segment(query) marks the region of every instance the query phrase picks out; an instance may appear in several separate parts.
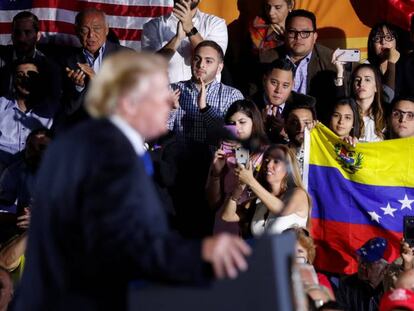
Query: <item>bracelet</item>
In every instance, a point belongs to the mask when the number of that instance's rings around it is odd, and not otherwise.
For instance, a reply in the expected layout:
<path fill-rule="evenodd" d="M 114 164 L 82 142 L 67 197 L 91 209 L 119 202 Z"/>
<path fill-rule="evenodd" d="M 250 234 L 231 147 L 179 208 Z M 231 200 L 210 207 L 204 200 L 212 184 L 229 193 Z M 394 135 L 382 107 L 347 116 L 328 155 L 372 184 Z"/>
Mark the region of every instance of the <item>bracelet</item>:
<path fill-rule="evenodd" d="M 343 80 L 345 78 L 343 77 L 336 77 L 336 80 Z"/>

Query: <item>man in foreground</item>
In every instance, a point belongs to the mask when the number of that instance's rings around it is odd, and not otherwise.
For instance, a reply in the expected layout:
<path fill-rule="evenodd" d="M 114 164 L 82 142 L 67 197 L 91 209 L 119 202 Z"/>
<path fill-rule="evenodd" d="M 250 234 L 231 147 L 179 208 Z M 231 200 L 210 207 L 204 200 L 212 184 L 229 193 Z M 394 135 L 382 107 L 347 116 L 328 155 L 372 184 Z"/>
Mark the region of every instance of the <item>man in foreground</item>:
<path fill-rule="evenodd" d="M 244 257 L 250 253 L 249 247 L 237 237 L 226 235 L 205 238 L 201 241 L 184 240 L 169 231 L 166 219 L 149 174 L 150 163 L 143 147 L 143 141 L 153 139 L 166 131 L 166 123 L 171 106 L 166 62 L 158 57 L 127 51 L 107 58 L 97 76 L 92 80 L 86 99 L 86 107 L 89 113 L 97 119 L 86 122 L 59 137 L 47 151 L 39 174 L 30 230 L 26 265 L 16 310 L 126 310 L 126 293 L 128 282 L 135 278 L 164 280 L 182 282 L 207 280 L 211 266 L 217 277 L 236 277 L 239 270 L 245 270 L 247 265 Z"/>

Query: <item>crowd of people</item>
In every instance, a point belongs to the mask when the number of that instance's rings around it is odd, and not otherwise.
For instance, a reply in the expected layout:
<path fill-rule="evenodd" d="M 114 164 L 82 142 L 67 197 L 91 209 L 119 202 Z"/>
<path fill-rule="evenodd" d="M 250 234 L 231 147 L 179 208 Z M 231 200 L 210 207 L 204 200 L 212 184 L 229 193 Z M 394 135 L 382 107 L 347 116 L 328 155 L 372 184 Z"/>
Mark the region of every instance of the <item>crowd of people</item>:
<path fill-rule="evenodd" d="M 12 20 L 12 45 L 0 46 L 0 205 L 13 213 L 6 213 L 0 227 L 0 309 L 5 311 L 13 296 L 13 282 L 18 293 L 22 275 L 22 300 L 36 276 L 35 272 L 47 255 L 57 259 L 61 251 L 72 254 L 59 265 L 42 269 L 52 280 L 43 287 L 41 295 L 46 295 L 54 281 L 61 288 L 71 289 L 81 279 L 85 288 L 97 286 L 90 294 L 123 297 L 123 285 L 113 293 L 112 286 L 104 286 L 106 277 L 113 278 L 123 284 L 129 279 L 147 276 L 177 281 L 202 280 L 212 266 L 216 277 L 235 277 L 238 270 L 247 269 L 244 259 L 251 251 L 245 242 L 267 233 L 277 234 L 292 230 L 297 238 L 296 262 L 314 273 L 315 278 L 302 280 L 309 310 L 414 310 L 414 245 L 401 241 L 401 258 L 390 264 L 383 258 L 389 241 L 376 236 L 353 252 L 358 261 L 358 273 L 349 276 L 331 275 L 315 270 L 312 265 L 318 254 L 310 230 L 312 199 L 302 184 L 305 133 L 321 121 L 348 145 L 414 137 L 414 51 L 400 50 L 400 30 L 385 21 L 372 27 L 367 41 L 368 59 L 353 63 L 341 61 L 339 52 L 319 44 L 317 22 L 314 12 L 296 8 L 292 0 L 263 0 L 261 13 L 250 21 L 242 58 L 231 56 L 234 50 L 226 52 L 229 38 L 225 21 L 219 17 L 202 12 L 198 7 L 200 0 L 174 0 L 173 12 L 151 20 L 144 25 L 142 35 L 142 53 L 135 52 L 110 37 L 105 13 L 93 7 L 77 13 L 74 25 L 80 48 L 40 45 L 39 19 L 29 11 L 19 12 Z M 130 175 L 157 196 L 157 200 L 148 199 L 126 179 L 115 172 L 130 169 Z M 84 301 L 78 296 L 49 298 L 61 310 L 67 310 Z M 26 305 L 19 300 L 10 306 L 24 311 L 32 302 L 39 311 L 45 306 L 31 296 Z M 142 214 L 128 216 L 134 203 L 156 206 Z M 41 231 L 46 222 L 63 213 L 68 221 Z M 149 179 L 141 177 L 132 159 L 138 153 Z M 91 116 L 110 120 L 120 131 L 116 134 L 108 123 L 90 123 Z M 165 94 L 161 72 L 168 68 L 169 88 Z M 84 310 L 106 310 L 105 300 Z M 31 214 L 42 204 L 43 211 L 32 223 Z M 83 227 L 74 218 L 96 218 Z M 198 262 L 188 255 L 190 251 L 200 252 L 202 261 Z M 55 148 L 42 160 L 49 143 L 56 141 Z M 70 263 L 69 279 L 58 272 Z M 54 241 L 44 246 L 38 232 Z M 169 243 L 171 239 L 180 246 L 174 255 Z M 26 258 L 28 231 L 36 237 L 29 240 L 28 264 Z M 151 103 L 136 109 L 129 101 Z M 129 236 L 136 226 L 146 227 L 144 231 Z M 118 252 L 114 261 L 99 258 Z M 160 223 L 160 228 L 152 228 L 145 221 Z M 54 180 L 67 179 L 67 184 L 54 185 Z M 75 256 L 80 253 L 89 255 L 84 261 Z M 138 141 L 134 132 L 125 121 L 140 133 Z M 125 135 L 134 148 L 120 139 Z M 167 102 L 169 107 L 157 106 L 159 101 Z M 171 272 L 169 260 L 179 273 Z M 108 197 L 113 199 L 111 207 L 104 199 Z M 72 276 L 78 273 L 86 276 L 79 279 Z M 137 261 L 141 266 L 131 269 Z M 107 273 L 98 277 L 99 270 Z M 142 74 L 152 78 L 141 79 Z"/>

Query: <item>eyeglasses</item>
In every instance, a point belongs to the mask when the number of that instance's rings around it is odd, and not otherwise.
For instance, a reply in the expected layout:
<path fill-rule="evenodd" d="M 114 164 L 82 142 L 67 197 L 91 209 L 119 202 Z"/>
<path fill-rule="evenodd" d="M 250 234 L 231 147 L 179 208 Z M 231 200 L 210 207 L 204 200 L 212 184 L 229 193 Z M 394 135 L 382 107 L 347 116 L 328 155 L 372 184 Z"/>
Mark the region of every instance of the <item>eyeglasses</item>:
<path fill-rule="evenodd" d="M 400 119 L 404 119 L 404 114 L 406 117 L 406 121 L 410 121 L 414 120 L 414 112 L 410 111 L 403 111 L 398 109 L 394 109 L 392 112 L 392 118 L 400 120 Z"/>
<path fill-rule="evenodd" d="M 316 31 L 306 30 L 308 31 L 302 30 L 304 31 L 298 31 L 290 29 L 291 30 L 287 30 L 287 37 L 293 39 L 298 37 L 299 36 L 303 39 L 309 38 L 311 34 L 315 32 Z"/>
<path fill-rule="evenodd" d="M 384 35 L 377 35 L 372 38 L 372 41 L 376 43 L 382 42 L 380 41 L 382 40 L 386 40 L 384 41 L 390 42 L 394 40 L 395 38 L 396 37 L 391 34 L 388 34 Z"/>

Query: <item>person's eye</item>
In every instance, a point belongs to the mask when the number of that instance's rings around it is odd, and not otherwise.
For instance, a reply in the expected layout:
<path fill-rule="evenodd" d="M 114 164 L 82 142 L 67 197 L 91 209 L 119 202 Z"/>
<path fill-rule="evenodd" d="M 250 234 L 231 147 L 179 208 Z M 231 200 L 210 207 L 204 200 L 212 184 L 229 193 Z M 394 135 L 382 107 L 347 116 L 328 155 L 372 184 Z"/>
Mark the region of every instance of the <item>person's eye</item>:
<path fill-rule="evenodd" d="M 350 116 L 346 116 L 346 120 L 351 120 L 353 118 Z"/>
<path fill-rule="evenodd" d="M 275 6 L 276 11 L 277 10 L 279 10 L 283 7 L 280 5 L 279 5 Z"/>
<path fill-rule="evenodd" d="M 288 84 L 284 84 L 283 87 L 285 89 L 287 89 L 291 86 Z"/>
<path fill-rule="evenodd" d="M 414 117 L 414 113 L 412 112 L 406 112 L 407 118 L 412 120 Z"/>

